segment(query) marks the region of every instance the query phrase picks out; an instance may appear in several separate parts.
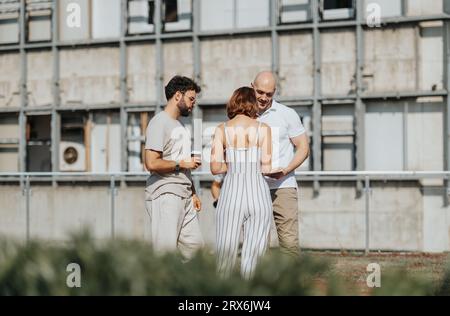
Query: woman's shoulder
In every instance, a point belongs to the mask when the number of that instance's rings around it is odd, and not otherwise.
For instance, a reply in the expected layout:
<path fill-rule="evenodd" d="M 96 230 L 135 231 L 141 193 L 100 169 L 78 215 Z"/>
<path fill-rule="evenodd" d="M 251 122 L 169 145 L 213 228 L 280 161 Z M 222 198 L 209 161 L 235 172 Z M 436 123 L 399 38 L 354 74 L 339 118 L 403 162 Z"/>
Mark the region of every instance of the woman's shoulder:
<path fill-rule="evenodd" d="M 225 126 L 225 122 L 221 123 L 216 126 L 216 129 L 222 129 L 223 130 Z"/>
<path fill-rule="evenodd" d="M 261 122 L 260 125 L 262 128 L 269 128 L 270 127 L 267 123 Z"/>

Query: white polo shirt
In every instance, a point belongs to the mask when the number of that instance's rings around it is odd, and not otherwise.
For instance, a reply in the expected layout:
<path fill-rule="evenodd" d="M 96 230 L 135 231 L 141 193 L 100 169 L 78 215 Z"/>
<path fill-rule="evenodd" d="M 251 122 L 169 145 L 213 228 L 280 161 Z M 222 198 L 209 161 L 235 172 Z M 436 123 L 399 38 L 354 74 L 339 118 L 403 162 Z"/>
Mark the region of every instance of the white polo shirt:
<path fill-rule="evenodd" d="M 306 132 L 298 114 L 297 114 L 295 110 L 279 103 L 274 100 L 273 99 L 272 106 L 258 117 L 258 121 L 265 123 L 271 127 L 272 137 L 272 169 L 279 168 L 286 168 L 292 160 L 295 152 L 295 148 L 290 139 L 301 135 Z M 265 177 L 270 189 L 287 188 L 297 188 L 297 182 L 295 178 L 295 170 L 284 177 L 278 180 L 267 177 Z"/>

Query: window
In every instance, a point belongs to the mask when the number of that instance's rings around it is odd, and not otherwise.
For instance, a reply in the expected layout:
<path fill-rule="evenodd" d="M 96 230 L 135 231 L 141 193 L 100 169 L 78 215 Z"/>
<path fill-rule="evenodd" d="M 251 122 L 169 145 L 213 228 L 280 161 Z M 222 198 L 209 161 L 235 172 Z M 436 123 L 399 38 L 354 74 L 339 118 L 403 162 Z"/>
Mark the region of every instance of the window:
<path fill-rule="evenodd" d="M 201 0 L 201 29 L 206 31 L 213 30 L 219 30 L 237 28 L 262 27 L 269 25 L 269 6 L 270 4 L 268 0 L 242 0 L 238 1 L 228 0 Z"/>
<path fill-rule="evenodd" d="M 51 23 L 52 25 L 52 1 L 32 0 L 26 0 L 26 8 L 28 28 L 27 39 L 29 42 L 42 41 L 50 41 L 52 38 Z"/>
<path fill-rule="evenodd" d="M 19 0 L 12 1 L 6 0 L 0 0 L 0 44 L 4 44 L 19 43 L 19 22 L 20 8 L 20 4 Z"/>
<path fill-rule="evenodd" d="M 145 170 L 144 163 L 144 152 L 146 129 L 153 113 L 149 114 L 148 112 L 140 112 L 136 113 L 128 113 L 127 138 L 128 160 L 128 171 L 133 172 L 140 172 Z"/>
<path fill-rule="evenodd" d="M 354 109 L 353 105 L 323 105 L 322 116 L 322 163 L 324 171 L 349 171 L 354 170 L 354 113 L 353 115 Z"/>
<path fill-rule="evenodd" d="M 50 172 L 52 168 L 51 167 L 51 115 L 37 115 L 35 116 L 28 116 L 26 128 L 26 149 L 27 153 L 26 158 L 26 170 L 29 172 Z"/>
<path fill-rule="evenodd" d="M 165 1 L 163 2 L 164 14 L 164 22 L 168 23 L 171 22 L 178 22 L 178 1 L 174 0 L 170 1 Z"/>
<path fill-rule="evenodd" d="M 192 0 L 166 0 L 162 2 L 163 8 L 163 15 L 164 31 L 173 31 L 190 30 L 192 27 Z"/>
<path fill-rule="evenodd" d="M 128 3 L 128 34 L 133 34 L 150 33 L 154 32 L 154 1 L 142 0 L 129 0 Z"/>
<path fill-rule="evenodd" d="M 353 0 L 324 0 L 323 2 L 324 10 L 340 9 L 347 8 L 352 8 L 353 4 Z"/>
<path fill-rule="evenodd" d="M 167 23 L 174 22 L 178 22 L 178 1 L 176 0 L 166 0 L 168 1 L 163 1 L 163 2 L 164 22 Z"/>
<path fill-rule="evenodd" d="M 9 115 L 0 114 L 0 172 L 15 172 L 19 171 L 19 143 L 20 133 L 18 121 L 18 116 L 14 114 L 13 115 Z"/>
<path fill-rule="evenodd" d="M 175 31 L 190 30 L 192 27 L 192 0 L 163 0 L 161 3 L 161 16 L 163 31 Z M 128 34 L 136 34 L 153 33 L 154 31 L 155 5 L 154 0 L 128 0 L 128 7 L 129 12 L 128 17 Z"/>
<path fill-rule="evenodd" d="M 354 7 L 354 0 L 324 0 L 320 3 L 322 4 L 321 8 L 322 18 L 324 20 L 349 19 L 354 17 L 355 12 Z"/>
<path fill-rule="evenodd" d="M 280 5 L 280 23 L 291 23 L 302 22 L 311 20 L 311 5 L 310 0 L 281 0 Z"/>

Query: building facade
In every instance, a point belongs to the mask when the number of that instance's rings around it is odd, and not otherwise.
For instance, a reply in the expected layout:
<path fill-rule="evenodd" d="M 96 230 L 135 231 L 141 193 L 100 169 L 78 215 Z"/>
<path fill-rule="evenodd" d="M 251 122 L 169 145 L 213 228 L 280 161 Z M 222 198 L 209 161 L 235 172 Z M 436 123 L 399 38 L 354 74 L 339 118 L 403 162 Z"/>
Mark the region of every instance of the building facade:
<path fill-rule="evenodd" d="M 0 4 L 0 173 L 2 186 L 0 232 L 10 235 L 62 238 L 70 227 L 90 223 L 101 237 L 123 225 L 127 236 L 141 237 L 144 233 L 143 177 L 121 176 L 114 216 L 110 216 L 110 180 L 78 177 L 69 181 L 53 177 L 31 183 L 34 191 L 29 207 L 22 196 L 23 182 L 11 180 L 7 172 L 143 172 L 143 149 L 145 129 L 150 118 L 165 105 L 163 87 L 174 74 L 190 76 L 200 83 L 203 90 L 192 118 L 184 121 L 191 129 L 195 146 L 208 156 L 210 139 L 215 126 L 226 120 L 225 103 L 235 88 L 249 84 L 260 70 L 272 70 L 278 78 L 277 100 L 295 109 L 306 127 L 311 146 L 311 155 L 298 171 L 445 171 L 449 165 L 448 81 L 450 48 L 450 0 L 62 0 L 2 0 Z M 336 178 L 328 180 L 317 178 L 300 181 L 301 241 L 305 248 L 362 249 L 365 245 L 365 194 L 370 194 L 371 217 L 370 232 L 371 247 L 378 249 L 434 251 L 449 250 L 450 219 L 445 178 L 373 180 L 370 193 L 363 190 L 361 180 Z M 209 240 L 213 240 L 212 219 L 214 215 L 208 191 L 211 178 L 205 175 L 195 177 L 205 201 L 202 223 Z M 67 193 L 75 198 L 69 207 L 65 202 Z M 208 173 L 206 162 L 201 170 Z"/>

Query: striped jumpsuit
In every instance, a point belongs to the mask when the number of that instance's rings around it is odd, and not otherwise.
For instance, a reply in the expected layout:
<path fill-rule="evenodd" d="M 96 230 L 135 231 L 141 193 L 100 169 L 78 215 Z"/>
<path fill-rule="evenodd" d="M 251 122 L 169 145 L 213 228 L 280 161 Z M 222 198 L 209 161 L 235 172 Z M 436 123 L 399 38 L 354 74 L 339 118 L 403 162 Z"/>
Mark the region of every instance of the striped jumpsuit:
<path fill-rule="evenodd" d="M 258 259 L 267 250 L 272 217 L 272 203 L 269 188 L 261 172 L 261 149 L 258 145 L 246 148 L 231 148 L 225 123 L 227 173 L 223 182 L 217 208 L 216 221 L 216 249 L 218 272 L 223 276 L 229 275 L 233 269 L 236 261 L 240 234 L 243 226 L 243 242 L 241 260 L 241 274 L 243 278 L 248 279 L 252 276 Z M 259 136 L 260 124 L 257 133 L 257 141 Z"/>

